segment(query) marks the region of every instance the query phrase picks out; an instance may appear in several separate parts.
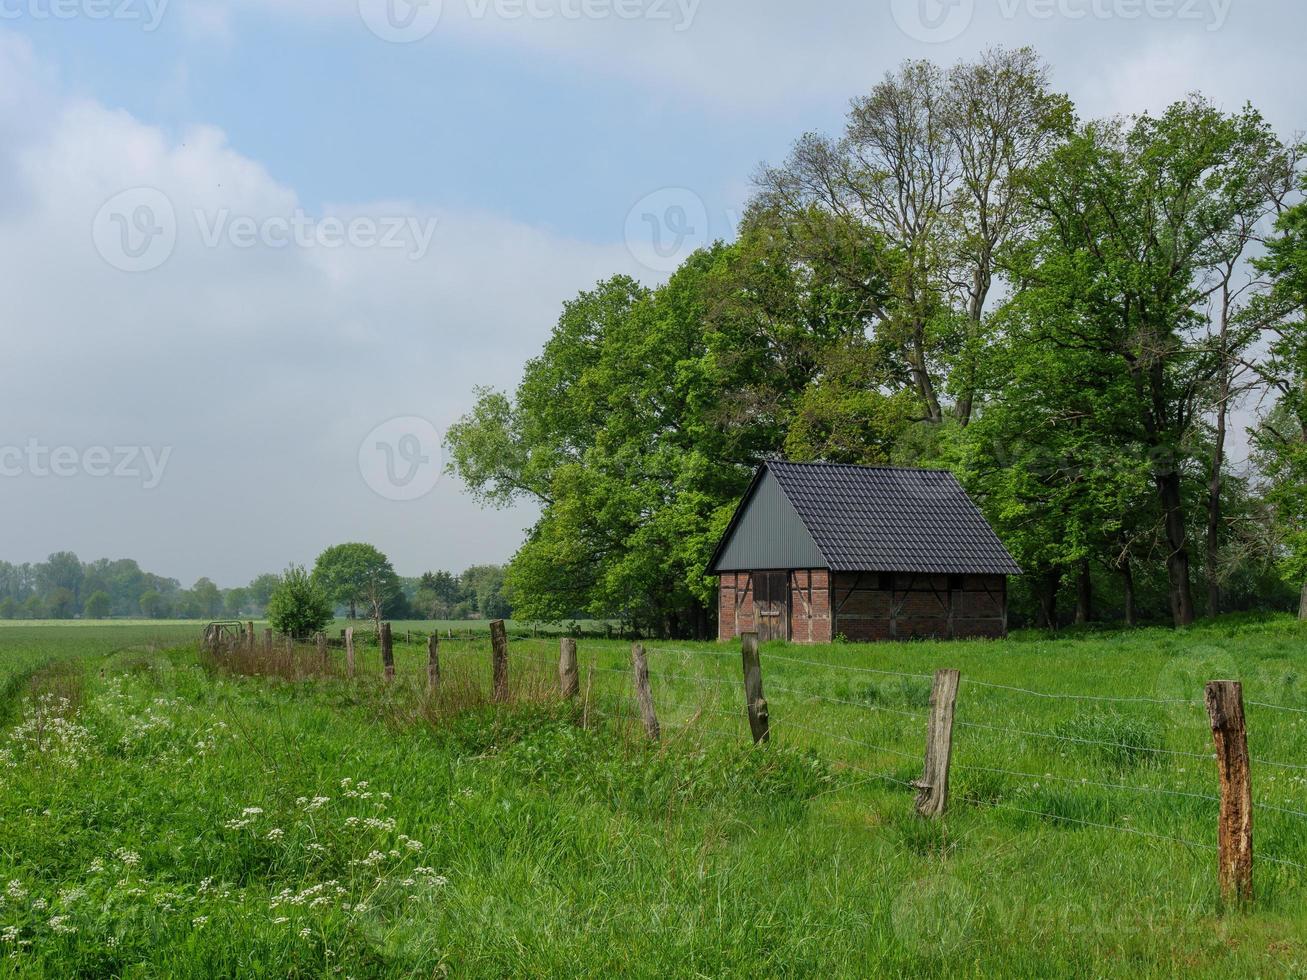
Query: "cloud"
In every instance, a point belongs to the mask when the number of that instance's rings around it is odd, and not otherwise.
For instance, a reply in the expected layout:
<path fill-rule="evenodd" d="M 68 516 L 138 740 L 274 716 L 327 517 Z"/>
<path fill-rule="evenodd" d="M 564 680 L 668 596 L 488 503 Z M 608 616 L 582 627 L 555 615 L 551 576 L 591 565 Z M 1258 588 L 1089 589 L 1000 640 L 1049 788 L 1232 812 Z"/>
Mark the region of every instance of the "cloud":
<path fill-rule="evenodd" d="M 19 477 L 0 480 L 4 512 L 24 518 L 6 525 L 5 558 L 34 559 L 57 547 L 72 547 L 85 557 L 128 556 L 187 580 L 207 573 L 230 585 L 291 560 L 311 561 L 319 549 L 339 539 L 372 539 L 407 572 L 509 557 L 531 512 L 483 513 L 449 479 L 421 502 L 402 504 L 380 497 L 363 484 L 357 462 L 360 442 L 377 425 L 399 415 L 423 416 L 443 427 L 469 408 L 473 383 L 512 386 L 521 371 L 522 351 L 539 348 L 563 299 L 632 263 L 623 247 L 577 243 L 493 214 L 421 209 L 406 201 L 348 202 L 308 213 L 296 192 L 235 148 L 218 128 L 197 125 L 175 137 L 98 102 L 60 97 L 27 47 L 0 34 L 0 78 L 45 104 L 46 114 L 33 116 L 28 99 L 0 99 L 0 132 L 15 135 L 0 163 L 8 205 L 0 214 L 0 262 L 6 270 L 5 358 L 0 359 L 0 385 L 6 393 L 6 444 L 174 447 L 162 483 L 150 492 L 129 479 Z M 148 226 L 171 221 L 174 242 L 151 271 L 123 272 L 114 236 L 138 234 L 139 201 L 154 202 Z M 404 247 L 335 243 L 331 228 L 381 227 L 389 219 L 406 222 Z M 302 244 L 279 245 L 267 239 L 298 220 L 307 230 Z M 126 191 L 128 204 L 116 220 L 98 220 Z M 433 232 L 425 250 L 415 229 Z M 249 242 L 236 229 L 255 229 Z"/>

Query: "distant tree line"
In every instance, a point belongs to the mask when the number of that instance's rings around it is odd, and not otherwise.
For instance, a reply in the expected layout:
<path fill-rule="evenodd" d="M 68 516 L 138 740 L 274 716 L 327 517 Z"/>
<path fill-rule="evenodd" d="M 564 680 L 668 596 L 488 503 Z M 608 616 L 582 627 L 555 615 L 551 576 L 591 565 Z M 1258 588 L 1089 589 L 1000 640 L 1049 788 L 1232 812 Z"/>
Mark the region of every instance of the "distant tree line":
<path fill-rule="evenodd" d="M 1230 113 L 1195 95 L 1155 115 L 1082 120 L 1034 51 L 998 49 L 947 69 L 925 61 L 906 63 L 853 103 L 842 135 L 804 135 L 786 162 L 760 169 L 737 240 L 698 251 L 660 288 L 617 275 L 566 303 L 553 333 L 513 394 L 480 388 L 475 408 L 449 431 L 453 470 L 489 505 L 534 502 L 542 514 L 509 567 L 508 581 L 521 617 L 620 616 L 646 632 L 711 636 L 716 595 L 707 560 L 758 463 L 769 458 L 950 468 L 962 479 L 1027 574 L 1014 583 L 1014 616 L 1030 623 L 1168 620 L 1180 626 L 1222 610 L 1307 608 L 1307 219 L 1299 142 L 1278 137 L 1252 106 Z M 1254 413 L 1249 464 L 1229 458 L 1240 409 Z"/>
<path fill-rule="evenodd" d="M 246 585 L 223 589 L 204 576 L 187 589 L 176 579 L 146 572 L 132 559 L 83 561 L 73 552 L 57 552 L 43 562 L 16 564 L 0 560 L 0 619 L 93 619 L 126 618 L 211 620 L 264 617 L 273 596 L 288 574 L 262 573 Z M 505 592 L 505 569 L 495 565 L 474 566 L 459 574 L 439 570 L 411 578 L 397 576 L 387 558 L 369 545 L 346 545 L 327 550 L 320 558 L 311 577 L 336 612 L 399 619 L 449 619 L 510 618 L 514 610 Z M 341 569 L 341 558 L 358 557 L 363 554 L 361 578 L 351 585 Z"/>

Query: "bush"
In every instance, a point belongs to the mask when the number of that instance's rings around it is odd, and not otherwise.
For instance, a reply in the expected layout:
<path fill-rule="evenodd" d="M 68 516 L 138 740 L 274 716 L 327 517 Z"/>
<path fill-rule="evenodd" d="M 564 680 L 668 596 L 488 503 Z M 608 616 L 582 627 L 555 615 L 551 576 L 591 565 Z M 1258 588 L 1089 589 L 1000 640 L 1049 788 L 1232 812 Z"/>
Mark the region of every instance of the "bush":
<path fill-rule="evenodd" d="M 272 627 L 279 632 L 296 637 L 305 637 L 324 630 L 334 618 L 334 607 L 325 592 L 313 583 L 307 571 L 301 566 L 291 566 L 282 577 L 278 586 L 271 595 L 267 608 L 267 617 Z"/>

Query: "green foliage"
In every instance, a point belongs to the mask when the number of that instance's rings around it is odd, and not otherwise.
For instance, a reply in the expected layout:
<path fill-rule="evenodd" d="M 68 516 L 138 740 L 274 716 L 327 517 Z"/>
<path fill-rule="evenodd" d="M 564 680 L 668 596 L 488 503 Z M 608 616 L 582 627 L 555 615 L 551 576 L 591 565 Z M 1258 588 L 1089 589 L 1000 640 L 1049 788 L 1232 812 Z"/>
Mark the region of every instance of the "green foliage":
<path fill-rule="evenodd" d="M 348 543 L 329 547 L 316 560 L 312 574 L 315 583 L 335 604 L 347 606 L 353 619 L 358 607 L 365 607 L 375 620 L 387 614 L 403 595 L 400 581 L 388 558 L 372 545 L 359 543 Z"/>
<path fill-rule="evenodd" d="M 96 591 L 88 597 L 84 605 L 83 613 L 87 618 L 96 619 L 104 619 L 110 614 L 111 606 L 111 599 L 108 593 L 101 591 Z"/>
<path fill-rule="evenodd" d="M 270 597 L 266 615 L 272 629 L 290 636 L 303 638 L 324 630 L 334 617 L 334 611 L 330 599 L 302 566 L 290 566 L 282 576 L 280 584 Z"/>

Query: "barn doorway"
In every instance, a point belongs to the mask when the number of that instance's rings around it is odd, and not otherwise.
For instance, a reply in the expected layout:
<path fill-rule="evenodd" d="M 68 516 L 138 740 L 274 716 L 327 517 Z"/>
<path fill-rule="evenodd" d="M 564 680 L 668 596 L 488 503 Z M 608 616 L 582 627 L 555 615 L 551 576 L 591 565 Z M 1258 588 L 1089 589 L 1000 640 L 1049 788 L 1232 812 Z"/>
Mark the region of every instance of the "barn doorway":
<path fill-rule="evenodd" d="M 789 641 L 790 637 L 790 591 L 788 585 L 789 574 L 784 571 L 763 571 L 754 573 L 754 597 L 760 641 L 779 640 Z"/>

